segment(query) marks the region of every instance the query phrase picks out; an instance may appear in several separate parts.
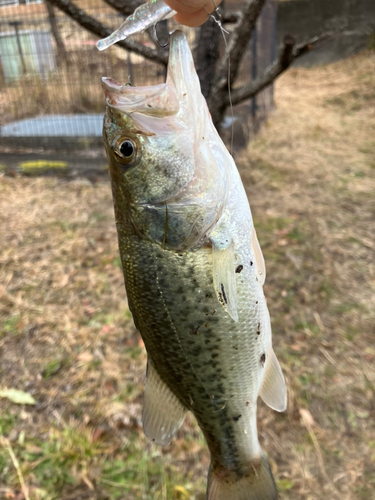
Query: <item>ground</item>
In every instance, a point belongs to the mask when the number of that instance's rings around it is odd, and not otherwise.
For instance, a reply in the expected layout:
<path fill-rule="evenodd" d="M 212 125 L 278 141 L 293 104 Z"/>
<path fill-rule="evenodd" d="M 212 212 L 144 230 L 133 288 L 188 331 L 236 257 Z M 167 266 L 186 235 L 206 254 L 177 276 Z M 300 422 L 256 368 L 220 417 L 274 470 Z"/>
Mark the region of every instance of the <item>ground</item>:
<path fill-rule="evenodd" d="M 276 83 L 276 108 L 260 133 L 237 162 L 247 191 L 268 270 L 265 289 L 272 320 L 275 349 L 288 382 L 288 410 L 280 415 L 259 403 L 259 434 L 262 447 L 267 453 L 283 500 L 366 500 L 375 498 L 375 355 L 374 336 L 375 268 L 374 264 L 375 196 L 375 52 L 368 52 L 333 65 L 311 69 L 292 69 Z M 1 269 L 0 390 L 15 388 L 33 396 L 36 404 L 16 405 L 6 397 L 0 398 L 0 499 L 58 500 L 170 499 L 203 500 L 209 458 L 203 439 L 192 417 L 185 423 L 170 446 L 162 448 L 150 444 L 143 435 L 140 423 L 146 355 L 128 310 L 118 252 L 109 182 L 100 178 L 67 180 L 53 177 L 22 177 L 12 170 L 12 176 L 0 177 Z"/>

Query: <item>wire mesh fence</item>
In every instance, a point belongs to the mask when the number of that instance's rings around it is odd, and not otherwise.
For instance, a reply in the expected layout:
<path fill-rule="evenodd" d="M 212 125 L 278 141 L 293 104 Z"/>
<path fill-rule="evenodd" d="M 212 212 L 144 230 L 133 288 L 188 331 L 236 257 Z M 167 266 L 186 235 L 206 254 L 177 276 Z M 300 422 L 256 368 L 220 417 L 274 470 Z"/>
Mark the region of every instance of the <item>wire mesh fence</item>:
<path fill-rule="evenodd" d="M 46 137 L 101 137 L 101 119 L 105 105 L 100 83 L 101 76 L 109 76 L 122 83 L 130 81 L 135 85 L 153 85 L 165 81 L 164 66 L 114 45 L 102 53 L 95 48 L 97 37 L 85 30 L 69 17 L 56 8 L 52 9 L 40 0 L 8 0 L 0 0 L 0 135 L 4 144 L 5 138 L 20 137 L 18 144 L 30 145 L 25 138 Z M 273 2 L 269 1 L 257 26 L 256 31 L 243 60 L 239 77 L 236 84 L 244 83 L 255 77 L 274 57 L 276 34 L 275 20 L 276 14 Z M 238 108 L 235 113 L 245 119 L 245 127 L 250 128 L 266 114 L 272 104 L 272 90 L 267 90 L 255 99 Z M 114 30 L 123 22 L 123 16 L 109 7 L 103 0 L 81 0 L 78 5 L 90 15 Z M 154 45 L 147 34 L 139 34 L 136 40 L 146 46 Z M 195 42 L 195 30 L 185 28 L 191 47 Z M 227 5 L 236 9 L 242 5 Z M 70 141 L 65 141 L 66 147 Z"/>

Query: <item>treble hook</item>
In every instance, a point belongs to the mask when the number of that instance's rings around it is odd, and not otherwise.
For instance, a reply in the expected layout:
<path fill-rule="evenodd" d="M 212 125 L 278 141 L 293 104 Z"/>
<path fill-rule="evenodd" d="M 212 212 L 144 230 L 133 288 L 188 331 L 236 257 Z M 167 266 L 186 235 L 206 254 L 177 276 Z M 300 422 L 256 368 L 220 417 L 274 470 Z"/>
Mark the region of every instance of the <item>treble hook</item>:
<path fill-rule="evenodd" d="M 161 44 L 158 38 L 156 28 L 156 24 L 154 24 L 153 27 L 153 31 L 152 35 L 153 37 L 153 41 L 157 43 L 161 48 L 164 48 L 168 46 L 169 44 L 169 40 L 167 43 L 163 44 Z"/>

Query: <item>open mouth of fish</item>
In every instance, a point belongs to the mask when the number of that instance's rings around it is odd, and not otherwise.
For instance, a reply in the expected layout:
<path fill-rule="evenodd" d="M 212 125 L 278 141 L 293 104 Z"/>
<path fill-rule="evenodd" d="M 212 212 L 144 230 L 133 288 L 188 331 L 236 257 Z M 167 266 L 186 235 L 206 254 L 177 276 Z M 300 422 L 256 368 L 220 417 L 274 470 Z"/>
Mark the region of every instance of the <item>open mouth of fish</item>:
<path fill-rule="evenodd" d="M 199 81 L 195 71 L 191 54 L 185 35 L 179 31 L 175 31 L 170 36 L 170 49 L 166 83 L 150 86 L 135 86 L 128 84 L 121 85 L 111 78 L 102 77 L 102 85 L 105 92 L 107 104 L 112 107 L 132 116 L 134 120 L 140 124 L 142 130 L 150 133 L 157 131 L 160 135 L 163 131 L 170 132 L 173 125 L 177 128 L 177 121 L 159 120 L 163 118 L 175 116 L 179 118 L 178 123 L 180 127 L 183 121 L 187 127 L 194 122 L 199 107 L 203 106 L 207 109 L 206 102 L 201 94 Z M 187 115 L 188 107 L 192 113 Z M 196 100 L 199 94 L 201 99 Z M 141 115 L 145 116 L 143 121 Z"/>

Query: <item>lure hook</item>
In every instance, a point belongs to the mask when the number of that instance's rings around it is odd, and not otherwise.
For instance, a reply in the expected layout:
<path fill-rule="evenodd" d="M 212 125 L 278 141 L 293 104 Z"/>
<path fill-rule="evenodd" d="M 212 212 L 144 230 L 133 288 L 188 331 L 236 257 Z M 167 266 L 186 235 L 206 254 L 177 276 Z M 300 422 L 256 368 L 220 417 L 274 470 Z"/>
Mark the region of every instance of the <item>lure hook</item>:
<path fill-rule="evenodd" d="M 156 24 L 153 25 L 152 35 L 154 42 L 158 44 L 161 48 L 165 48 L 169 46 L 169 41 L 164 44 L 161 43 L 158 38 L 156 28 Z"/>

